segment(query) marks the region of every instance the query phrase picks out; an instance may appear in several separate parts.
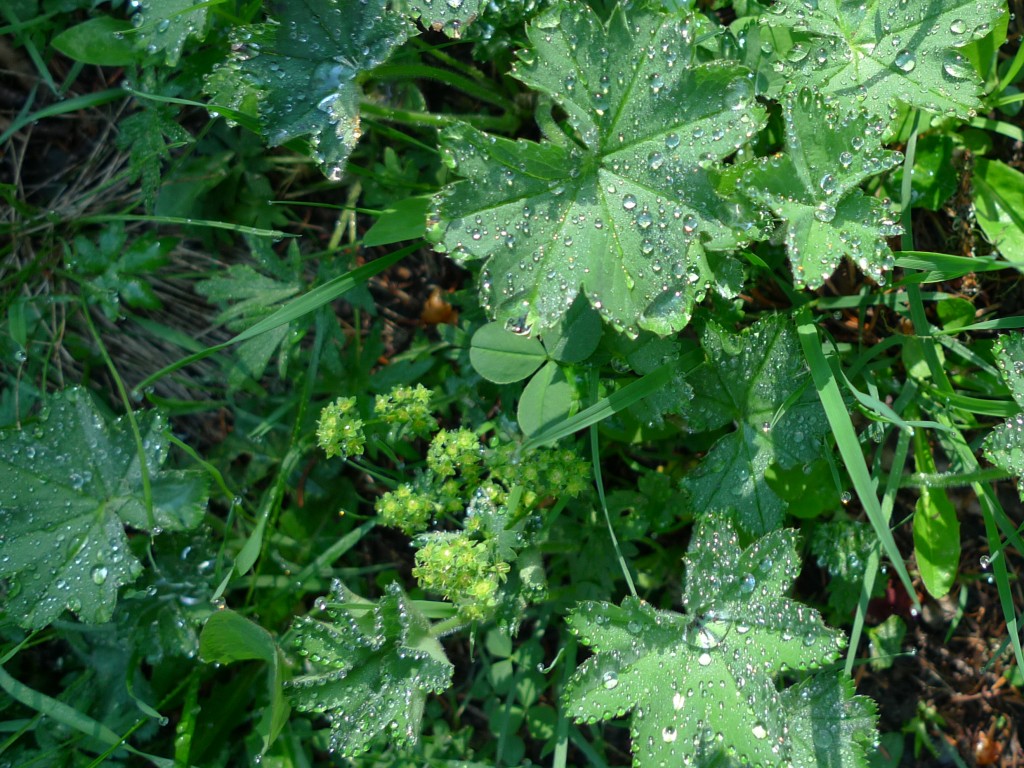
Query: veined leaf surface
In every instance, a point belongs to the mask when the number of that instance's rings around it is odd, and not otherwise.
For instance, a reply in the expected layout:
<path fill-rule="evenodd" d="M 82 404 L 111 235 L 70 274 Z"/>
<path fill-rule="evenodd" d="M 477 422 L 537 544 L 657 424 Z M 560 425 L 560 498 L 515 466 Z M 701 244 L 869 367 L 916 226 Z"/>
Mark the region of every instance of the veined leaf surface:
<path fill-rule="evenodd" d="M 845 0 L 777 0 L 761 19 L 769 28 L 786 27 L 793 31 L 795 44 L 778 62 L 796 89 L 808 85 L 818 92 L 857 100 L 874 113 L 884 114 L 892 104 L 899 103 L 966 119 L 980 106 L 981 82 L 969 61 L 955 50 L 988 33 L 999 16 L 1006 12 L 1006 3 L 996 0 Z"/>
<path fill-rule="evenodd" d="M 983 444 L 985 455 L 994 464 L 1017 476 L 1020 495 L 1024 501 L 1024 413 L 1019 413 L 997 427 L 988 435 Z M 1024 410 L 1024 336 L 1018 335 L 1002 336 L 995 348 L 997 363 L 1016 403 Z"/>
<path fill-rule="evenodd" d="M 742 550 L 731 524 L 712 515 L 699 522 L 685 562 L 687 579 L 683 602 L 686 615 L 658 610 L 638 598 L 626 598 L 621 605 L 585 602 L 569 618 L 570 628 L 596 653 L 577 669 L 566 690 L 566 704 L 576 721 L 594 722 L 633 713 L 630 727 L 635 766 L 694 765 L 722 750 L 746 764 L 766 766 L 784 765 L 792 750 L 788 737 L 789 724 L 774 677 L 788 669 L 809 669 L 833 660 L 842 646 L 842 634 L 825 627 L 815 610 L 783 597 L 800 571 L 794 530 L 777 530 Z"/>
<path fill-rule="evenodd" d="M 296 625 L 296 644 L 300 654 L 308 658 L 312 666 L 309 673 L 292 681 L 292 695 L 297 710 L 325 713 L 331 722 L 331 748 L 344 757 L 352 757 L 366 750 L 377 736 L 388 733 L 393 741 L 411 743 L 417 739 L 428 692 L 440 693 L 450 685 L 452 669 L 439 642 L 430 636 L 428 623 L 412 606 L 396 583 L 391 583 L 384 597 L 357 619 L 348 608 L 333 609 L 328 602 L 324 620 L 304 616 Z M 336 583 L 331 599 L 335 602 L 353 602 L 353 596 Z"/>
<path fill-rule="evenodd" d="M 236 57 L 225 66 L 250 78 L 261 92 L 259 114 L 264 135 L 272 147 L 296 138 L 309 137 L 313 158 L 328 178 L 339 181 L 344 171 L 344 163 L 360 136 L 358 101 L 362 92 L 357 79 L 362 73 L 383 62 L 407 36 L 408 22 L 399 14 L 385 10 L 386 0 L 279 0 L 271 5 L 271 21 L 239 31 Z"/>
<path fill-rule="evenodd" d="M 38 629 L 57 619 L 66 608 L 86 622 L 101 623 L 111 619 L 120 587 L 135 580 L 143 567 L 129 550 L 125 526 L 141 531 L 184 530 L 197 526 L 205 511 L 206 485 L 197 473 L 159 470 L 167 457 L 166 422 L 156 411 L 138 415 L 152 493 L 152 510 L 146 510 L 139 459 L 125 416 L 111 424 L 100 414 L 87 390 L 75 388 L 54 397 L 49 408 L 36 423 L 16 432 L 0 432 L 0 577 L 8 581 L 4 610 L 24 628 Z"/>
<path fill-rule="evenodd" d="M 696 42 L 703 29 L 697 19 L 642 13 L 627 18 L 620 5 L 603 25 L 592 10 L 580 2 L 565 2 L 538 18 L 528 30 L 532 50 L 523 54 L 514 76 L 552 99 L 566 113 L 573 135 L 552 135 L 547 142 L 513 141 L 488 135 L 464 125 L 448 129 L 440 136 L 446 160 L 464 178 L 440 194 L 431 237 L 458 261 L 486 260 L 481 277 L 482 302 L 497 319 L 525 326 L 553 327 L 563 317 L 581 290 L 610 323 L 635 337 L 640 327 L 666 335 L 687 325 L 693 306 L 716 281 L 706 251 L 731 250 L 764 230 L 759 215 L 717 195 L 712 178 L 721 160 L 748 142 L 763 123 L 764 110 L 756 104 L 750 72 L 734 63 L 699 63 Z"/>
<path fill-rule="evenodd" d="M 741 192 L 772 210 L 774 214 L 786 222 L 786 246 L 797 286 L 817 288 L 833 273 L 844 255 L 850 257 L 862 270 L 877 281 L 884 282 L 885 272 L 892 268 L 893 256 L 885 238 L 901 233 L 894 214 L 883 200 L 865 195 L 856 188 L 869 177 L 892 168 L 902 157 L 897 153 L 881 149 L 880 139 L 886 125 L 880 121 L 870 121 L 862 110 L 844 111 L 818 94 L 805 90 L 784 99 L 783 108 L 786 130 L 786 152 L 758 160 L 741 172 Z"/>
<path fill-rule="evenodd" d="M 781 526 L 786 504 L 765 481 L 764 472 L 773 461 L 786 468 L 813 461 L 822 454 L 822 437 L 827 430 L 827 422 L 791 327 L 783 316 L 765 318 L 739 334 L 732 334 L 710 321 L 701 339 L 708 361 L 687 377 L 695 395 L 681 410 L 693 431 L 709 431 L 735 423 L 736 430 L 720 438 L 695 470 L 682 480 L 694 511 L 734 512 L 738 525 L 748 532 L 759 536 Z"/>

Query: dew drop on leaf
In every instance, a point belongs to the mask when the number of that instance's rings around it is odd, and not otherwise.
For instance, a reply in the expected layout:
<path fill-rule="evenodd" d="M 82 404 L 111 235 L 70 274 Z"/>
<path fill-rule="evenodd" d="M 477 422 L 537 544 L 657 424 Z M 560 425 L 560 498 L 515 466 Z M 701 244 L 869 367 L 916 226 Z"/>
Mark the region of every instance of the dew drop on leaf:
<path fill-rule="evenodd" d="M 902 50 L 897 55 L 895 59 L 896 66 L 902 71 L 908 73 L 914 69 L 916 65 L 916 60 L 914 56 L 910 51 Z"/>
<path fill-rule="evenodd" d="M 617 673 L 608 670 L 602 677 L 602 683 L 605 689 L 610 690 L 615 689 L 619 683 L 619 679 Z"/>

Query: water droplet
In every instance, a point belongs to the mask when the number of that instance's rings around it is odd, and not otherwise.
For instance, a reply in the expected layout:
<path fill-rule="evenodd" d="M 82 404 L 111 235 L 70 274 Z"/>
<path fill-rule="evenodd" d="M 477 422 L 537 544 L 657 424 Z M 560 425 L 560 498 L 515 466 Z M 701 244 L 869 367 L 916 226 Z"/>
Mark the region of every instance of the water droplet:
<path fill-rule="evenodd" d="M 676 133 L 669 133 L 665 138 L 665 145 L 668 149 L 675 150 L 679 146 L 680 142 L 680 136 Z"/>
<path fill-rule="evenodd" d="M 763 739 L 767 737 L 767 731 L 764 725 L 760 723 L 756 723 L 751 730 L 756 739 Z"/>
<path fill-rule="evenodd" d="M 667 743 L 671 743 L 676 741 L 678 735 L 676 729 L 673 727 L 667 727 L 662 730 L 662 737 L 663 741 Z"/>
<path fill-rule="evenodd" d="M 100 585 L 104 584 L 108 576 L 108 569 L 103 565 L 92 568 L 91 575 L 92 580 L 96 585 Z"/>
<path fill-rule="evenodd" d="M 698 663 L 702 666 L 707 666 L 711 664 L 712 659 L 710 654 L 704 651 L 698 658 Z"/>
<path fill-rule="evenodd" d="M 950 32 L 955 35 L 961 35 L 965 33 L 967 29 L 967 25 L 963 20 L 958 18 L 952 21 L 949 28 Z"/>
<path fill-rule="evenodd" d="M 814 210 L 814 215 L 815 219 L 821 222 L 826 223 L 833 221 L 836 215 L 836 208 L 826 203 L 822 203 Z"/>
<path fill-rule="evenodd" d="M 756 586 L 756 579 L 753 574 L 747 573 L 743 578 L 740 585 L 741 592 L 748 593 L 752 592 Z"/>
<path fill-rule="evenodd" d="M 611 690 L 617 687 L 619 683 L 619 679 L 617 675 L 614 671 L 607 671 L 602 678 L 602 683 L 605 689 Z"/>
<path fill-rule="evenodd" d="M 637 201 L 634 195 L 628 194 L 623 197 L 622 205 L 624 209 L 628 211 L 635 209 L 637 205 Z"/>
<path fill-rule="evenodd" d="M 658 152 L 651 152 L 648 158 L 649 167 L 653 170 L 657 170 L 664 164 L 664 156 Z"/>
<path fill-rule="evenodd" d="M 849 504 L 852 499 L 852 495 L 849 491 L 845 491 L 840 494 L 840 500 L 843 505 Z"/>
<path fill-rule="evenodd" d="M 902 50 L 897 55 L 895 59 L 896 66 L 901 70 L 908 73 L 914 69 L 916 65 L 916 60 L 914 56 L 910 51 Z"/>
<path fill-rule="evenodd" d="M 833 194 L 837 188 L 837 183 L 834 175 L 830 173 L 826 173 L 821 178 L 819 182 L 819 186 L 825 193 L 827 195 Z"/>

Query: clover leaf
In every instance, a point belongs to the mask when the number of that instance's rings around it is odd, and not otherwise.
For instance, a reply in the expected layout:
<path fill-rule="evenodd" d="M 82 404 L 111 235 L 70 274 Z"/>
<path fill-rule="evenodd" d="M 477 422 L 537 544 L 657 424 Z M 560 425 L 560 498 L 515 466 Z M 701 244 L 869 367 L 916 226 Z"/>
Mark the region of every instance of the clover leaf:
<path fill-rule="evenodd" d="M 200 474 L 160 469 L 167 457 L 166 419 L 154 411 L 137 415 L 149 478 L 152 506 L 146 508 L 139 457 L 125 416 L 110 423 L 99 411 L 87 390 L 74 388 L 53 397 L 48 410 L 35 422 L 18 431 L 0 431 L 0 577 L 8 582 L 3 609 L 24 628 L 39 629 L 56 619 L 67 608 L 85 622 L 102 623 L 111 619 L 120 587 L 133 581 L 143 568 L 131 552 L 124 526 L 140 531 L 187 530 L 198 525 L 205 511 L 206 487 Z"/>
<path fill-rule="evenodd" d="M 754 162 L 741 171 L 740 188 L 747 197 L 767 207 L 786 224 L 785 242 L 797 286 L 820 287 L 836 268 L 844 255 L 850 257 L 863 271 L 879 282 L 884 282 L 884 273 L 892 267 L 893 256 L 885 238 L 902 232 L 887 203 L 863 194 L 856 188 L 869 177 L 892 168 L 900 159 L 900 154 L 882 149 L 880 141 L 886 125 L 880 121 L 869 122 L 866 112 L 844 110 L 817 94 L 804 90 L 785 99 L 782 106 L 786 130 L 786 151 Z"/>
<path fill-rule="evenodd" d="M 1021 499 L 1024 500 L 1024 413 L 1019 413 L 992 430 L 983 443 L 985 455 L 995 465 L 1017 476 Z M 1013 399 L 1024 410 L 1024 337 L 1017 335 L 1001 336 L 995 347 L 996 360 L 1001 373 L 1009 388 Z"/>
<path fill-rule="evenodd" d="M 568 618 L 570 629 L 596 653 L 576 670 L 566 689 L 566 703 L 572 716 L 579 722 L 597 722 L 633 712 L 630 729 L 635 766 L 692 765 L 721 751 L 751 765 L 771 766 L 784 765 L 794 750 L 789 737 L 791 727 L 775 678 L 784 671 L 813 668 L 833 660 L 842 646 L 842 634 L 825 627 L 816 611 L 783 597 L 800 571 L 796 532 L 779 529 L 742 550 L 731 523 L 710 515 L 698 523 L 685 562 L 687 582 L 683 602 L 686 615 L 655 609 L 639 598 L 627 597 L 620 606 L 595 602 L 582 603 Z"/>
<path fill-rule="evenodd" d="M 464 125 L 449 128 L 440 135 L 445 159 L 464 179 L 445 188 L 437 199 L 430 237 L 458 261 L 485 260 L 481 276 L 482 302 L 499 321 L 548 328 L 558 324 L 582 288 L 592 305 L 617 328 L 635 337 L 640 327 L 666 335 L 687 325 L 694 305 L 716 281 L 708 251 L 731 250 L 763 231 L 759 215 L 718 195 L 713 178 L 720 161 L 748 142 L 764 122 L 764 110 L 756 104 L 749 72 L 738 64 L 699 61 L 696 40 L 702 30 L 697 19 L 628 11 L 618 4 L 606 24 L 586 5 L 572 0 L 543 13 L 527 28 L 532 49 L 522 54 L 513 75 L 556 103 L 566 115 L 572 136 L 549 120 L 547 141 L 510 140 L 491 136 Z"/>
<path fill-rule="evenodd" d="M 786 504 L 765 481 L 764 472 L 773 461 L 786 469 L 819 458 L 828 424 L 813 387 L 795 335 L 782 315 L 762 319 L 739 334 L 732 334 L 708 321 L 701 340 L 708 360 L 687 377 L 696 397 L 684 403 L 681 411 L 693 431 L 708 431 L 735 424 L 736 430 L 719 438 L 697 468 L 684 479 L 681 487 L 689 494 L 691 508 L 702 511 L 733 512 L 742 530 L 758 536 L 781 526 Z"/>
<path fill-rule="evenodd" d="M 399 742 L 414 743 L 417 739 L 428 692 L 440 693 L 451 684 L 452 668 L 439 642 L 429 634 L 429 623 L 414 609 L 397 584 L 391 582 L 385 595 L 376 605 L 360 600 L 336 582 L 330 601 L 321 603 L 329 621 L 308 617 L 301 618 L 294 629 L 296 646 L 315 671 L 291 681 L 292 697 L 297 710 L 324 713 L 331 723 L 330 747 L 343 757 L 350 758 L 368 749 L 373 739 L 385 733 Z"/>
<path fill-rule="evenodd" d="M 812 3 L 804 0 L 778 0 L 761 19 L 767 27 L 786 27 L 793 31 L 795 43 L 778 64 L 795 87 L 810 86 L 817 92 L 856 99 L 881 114 L 889 104 L 898 103 L 968 119 L 980 105 L 981 83 L 971 63 L 955 50 L 988 33 L 996 19 L 1006 11 L 1006 4 L 998 0 L 869 0 L 818 0 Z"/>
<path fill-rule="evenodd" d="M 408 35 L 409 23 L 400 15 L 385 10 L 386 0 L 279 0 L 271 4 L 272 19 L 264 24 L 249 26 L 238 32 L 234 58 L 224 66 L 250 80 L 261 92 L 259 109 L 262 131 L 272 147 L 308 135 L 313 158 L 329 180 L 341 180 L 346 159 L 361 135 L 358 104 L 362 92 L 358 80 L 362 73 L 383 62 Z M 215 84 L 220 91 L 226 88 L 222 71 Z"/>

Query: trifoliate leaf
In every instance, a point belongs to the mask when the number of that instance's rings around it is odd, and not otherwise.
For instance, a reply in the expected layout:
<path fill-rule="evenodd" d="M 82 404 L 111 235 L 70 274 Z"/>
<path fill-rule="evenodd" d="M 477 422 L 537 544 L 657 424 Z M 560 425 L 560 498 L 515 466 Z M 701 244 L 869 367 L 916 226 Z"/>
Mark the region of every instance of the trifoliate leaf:
<path fill-rule="evenodd" d="M 867 274 L 881 283 L 894 260 L 885 239 L 902 231 L 887 204 L 856 189 L 865 179 L 896 166 L 901 155 L 881 148 L 880 139 L 886 125 L 880 121 L 870 122 L 865 112 L 841 110 L 821 96 L 805 90 L 784 100 L 783 111 L 786 128 L 786 152 L 756 161 L 740 172 L 740 188 L 749 198 L 765 206 L 786 223 L 785 243 L 797 286 L 819 288 L 839 264 L 843 256 L 848 256 Z"/>
<path fill-rule="evenodd" d="M 721 749 L 745 764 L 768 766 L 784 765 L 792 750 L 788 735 L 790 728 L 775 679 L 783 670 L 812 668 L 833 660 L 842 646 L 842 635 L 824 626 L 816 611 L 784 597 L 800 569 L 794 530 L 777 530 L 743 550 L 739 547 L 737 534 L 728 522 L 708 516 L 698 524 L 685 562 L 687 583 L 683 603 L 687 615 L 656 609 L 638 598 L 626 598 L 620 606 L 595 602 L 582 603 L 568 618 L 571 630 L 596 653 L 579 667 L 568 684 L 565 703 L 576 721 L 595 722 L 632 713 L 631 732 L 634 766 L 693 765 Z"/>
<path fill-rule="evenodd" d="M 298 652 L 307 658 L 312 672 L 293 681 L 290 685 L 297 710 L 324 713 L 331 723 L 330 747 L 344 757 L 352 757 L 366 750 L 377 736 L 388 734 L 395 742 L 414 743 L 418 737 L 427 694 L 443 692 L 451 683 L 452 668 L 439 642 L 430 635 L 428 622 L 414 609 L 397 584 L 391 583 L 384 598 L 374 605 L 369 603 L 356 615 L 359 606 L 331 606 L 352 601 L 354 597 L 338 584 L 324 609 L 327 619 L 302 617 L 295 628 Z"/>
<path fill-rule="evenodd" d="M 877 717 L 875 703 L 868 697 L 854 695 L 852 680 L 827 672 L 821 672 L 782 692 L 782 699 L 790 726 L 790 739 L 792 746 L 792 765 L 810 768 L 868 768 L 868 750 L 872 750 L 877 737 L 876 728 Z"/>
<path fill-rule="evenodd" d="M 771 28 L 786 27 L 793 31 L 794 45 L 778 63 L 795 88 L 808 86 L 819 92 L 859 101 L 876 114 L 885 112 L 889 104 L 898 103 L 968 119 L 980 105 L 981 82 L 970 62 L 955 50 L 988 33 L 996 19 L 1007 10 L 1002 0 L 948 0 L 942 3 L 931 0 L 777 0 L 763 17 L 761 22 Z"/>
<path fill-rule="evenodd" d="M 867 565 L 871 552 L 878 547 L 878 538 L 869 524 L 846 519 L 840 519 L 817 525 L 810 539 L 810 550 L 816 557 L 817 565 L 828 572 L 828 604 L 836 617 L 848 618 L 857 606 L 867 571 Z M 878 594 L 884 585 L 885 579 L 876 579 L 874 589 Z"/>
<path fill-rule="evenodd" d="M 358 102 L 362 91 L 357 79 L 365 71 L 383 62 L 407 36 L 408 24 L 400 15 L 385 10 L 386 0 L 278 0 L 271 5 L 271 21 L 239 31 L 235 56 L 226 66 L 248 78 L 261 90 L 259 113 L 264 136 L 272 147 L 300 137 L 308 137 L 314 160 L 329 179 L 340 180 L 345 162 L 360 136 Z M 226 89 L 222 78 L 218 79 L 218 90 Z"/>
<path fill-rule="evenodd" d="M 85 622 L 101 623 L 111 619 L 120 587 L 134 580 L 143 568 L 129 550 L 125 526 L 141 531 L 186 530 L 198 524 L 204 513 L 207 487 L 197 473 L 160 470 L 167 457 L 166 420 L 155 411 L 137 415 L 152 495 L 152 509 L 146 509 L 138 454 L 126 416 L 110 423 L 101 415 L 87 390 L 74 388 L 53 397 L 48 411 L 21 431 L 0 431 L 0 577 L 8 582 L 3 610 L 23 627 L 37 629 L 48 625 L 67 608 Z"/>
<path fill-rule="evenodd" d="M 993 464 L 1017 476 L 1020 495 L 1024 501 L 1024 413 L 1020 413 L 993 429 L 983 443 L 985 455 Z M 1017 404 L 1024 410 L 1024 335 L 1007 335 L 1000 338 L 995 348 L 997 364 Z"/>
<path fill-rule="evenodd" d="M 641 12 L 628 18 L 619 4 L 606 25 L 582 2 L 569 1 L 538 17 L 527 30 L 532 47 L 514 72 L 517 78 L 554 100 L 565 112 L 574 136 L 554 135 L 542 143 L 493 137 L 464 125 L 448 129 L 440 137 L 446 160 L 465 180 L 447 187 L 438 198 L 431 237 L 458 261 L 486 260 L 481 276 L 482 303 L 497 320 L 550 329 L 564 316 L 580 290 L 611 324 L 635 337 L 639 326 L 666 335 L 687 325 L 693 306 L 716 280 L 704 251 L 732 249 L 762 231 L 756 215 L 717 195 L 711 179 L 718 162 L 749 141 L 763 124 L 764 112 L 755 102 L 749 72 L 737 64 L 698 62 L 695 38 L 701 31 L 698 21 Z"/>
<path fill-rule="evenodd" d="M 163 53 L 164 63 L 172 67 L 177 65 L 189 37 L 202 39 L 205 34 L 209 8 L 207 3 L 197 3 L 192 0 L 137 0 L 130 5 L 138 10 L 132 17 L 132 25 L 138 29 L 134 37 L 137 46 L 151 54 Z"/>
<path fill-rule="evenodd" d="M 734 512 L 738 524 L 747 532 L 758 536 L 781 526 L 786 504 L 764 480 L 765 469 L 774 462 L 785 468 L 819 458 L 822 448 L 821 440 L 828 426 L 791 326 L 783 315 L 764 319 L 739 334 L 731 334 L 709 321 L 701 339 L 708 360 L 687 378 L 696 395 L 681 409 L 693 431 L 708 431 L 735 424 L 736 430 L 720 438 L 695 470 L 683 480 L 683 489 L 689 493 L 691 508 L 698 512 Z"/>
<path fill-rule="evenodd" d="M 407 0 L 408 12 L 414 17 L 420 19 L 424 26 L 440 31 L 451 37 L 456 38 L 460 37 L 463 29 L 467 24 L 476 18 L 480 11 L 482 0 Z"/>

